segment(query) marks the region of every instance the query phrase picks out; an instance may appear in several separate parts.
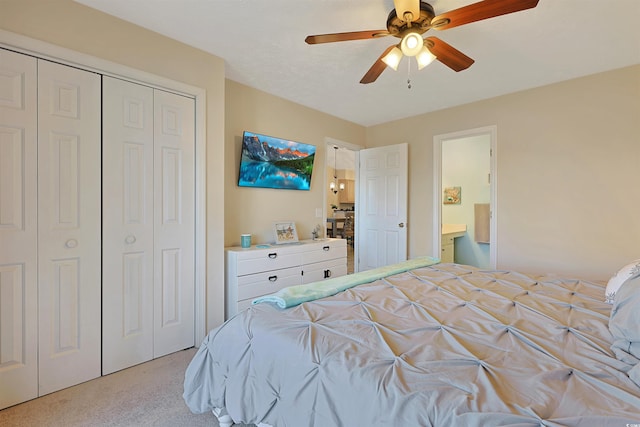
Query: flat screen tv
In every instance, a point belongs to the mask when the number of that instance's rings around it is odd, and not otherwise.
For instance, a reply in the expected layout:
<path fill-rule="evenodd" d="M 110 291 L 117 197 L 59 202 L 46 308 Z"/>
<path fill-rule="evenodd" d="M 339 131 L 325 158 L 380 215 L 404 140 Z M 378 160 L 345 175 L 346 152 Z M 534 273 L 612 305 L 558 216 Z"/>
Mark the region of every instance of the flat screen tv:
<path fill-rule="evenodd" d="M 246 131 L 243 134 L 240 166 L 239 171 L 238 185 L 242 187 L 255 187 L 300 190 L 309 190 L 311 181 L 316 148 L 315 146 Z"/>

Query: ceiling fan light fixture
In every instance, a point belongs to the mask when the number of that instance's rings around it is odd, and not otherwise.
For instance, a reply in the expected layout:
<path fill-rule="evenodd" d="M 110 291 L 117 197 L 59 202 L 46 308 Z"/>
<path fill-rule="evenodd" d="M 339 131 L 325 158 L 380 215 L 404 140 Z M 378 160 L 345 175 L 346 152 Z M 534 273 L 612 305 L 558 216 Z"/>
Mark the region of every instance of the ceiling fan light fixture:
<path fill-rule="evenodd" d="M 425 46 L 423 46 L 423 47 L 416 57 L 416 58 L 418 65 L 418 69 L 420 70 L 427 66 L 428 65 L 436 59 L 436 56 Z"/>
<path fill-rule="evenodd" d="M 397 71 L 398 66 L 403 56 L 402 51 L 397 47 L 393 47 L 390 52 L 381 59 L 384 63 L 395 71 Z"/>
<path fill-rule="evenodd" d="M 404 55 L 409 56 L 415 56 L 420 52 L 424 45 L 424 42 L 420 34 L 412 31 L 406 34 L 403 38 L 401 42 L 401 50 Z"/>
<path fill-rule="evenodd" d="M 428 0 L 393 0 L 394 7 L 387 16 L 386 30 L 372 30 L 322 34 L 306 36 L 305 43 L 314 44 L 371 39 L 386 36 L 392 36 L 402 39 L 398 46 L 392 45 L 383 52 L 360 80 L 361 84 L 373 83 L 388 66 L 396 71 L 402 57 L 397 51 L 401 49 L 404 56 L 421 56 L 418 60 L 419 67 L 424 68 L 429 62 L 429 55 L 422 50 L 424 46 L 439 53 L 437 58 L 440 63 L 457 72 L 467 69 L 473 64 L 474 60 L 445 42 L 435 37 L 422 38 L 422 34 L 431 29 L 443 30 L 525 10 L 535 8 L 540 0 L 494 0 L 478 1 L 437 15 Z M 400 48 L 391 52 L 394 47 Z"/>

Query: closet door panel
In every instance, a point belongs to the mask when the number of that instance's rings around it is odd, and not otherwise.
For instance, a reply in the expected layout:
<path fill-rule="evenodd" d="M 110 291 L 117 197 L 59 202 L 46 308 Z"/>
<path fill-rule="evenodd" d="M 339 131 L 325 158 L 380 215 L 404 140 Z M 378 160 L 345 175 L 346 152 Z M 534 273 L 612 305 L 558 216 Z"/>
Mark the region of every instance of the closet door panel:
<path fill-rule="evenodd" d="M 37 237 L 37 63 L 35 58 L 0 49 L 0 298 L 0 385 L 0 409 L 37 397 L 38 389 L 37 340 Z"/>
<path fill-rule="evenodd" d="M 104 76 L 103 86 L 103 264 L 103 374 L 108 374 L 153 358 L 153 197 L 153 89 L 143 86 Z"/>
<path fill-rule="evenodd" d="M 194 100 L 155 89 L 154 94 L 154 126 L 155 158 L 154 163 L 155 185 L 155 282 L 154 358 L 195 345 L 194 344 L 194 297 L 195 281 L 194 237 L 195 223 L 194 216 L 195 178 L 194 170 L 195 108 Z"/>
<path fill-rule="evenodd" d="M 48 393 L 100 376 L 101 242 L 100 223 L 101 213 L 100 190 L 100 125 L 101 117 L 100 94 L 100 77 L 96 74 L 45 61 L 38 60 L 38 217 L 39 337 L 40 395 Z"/>

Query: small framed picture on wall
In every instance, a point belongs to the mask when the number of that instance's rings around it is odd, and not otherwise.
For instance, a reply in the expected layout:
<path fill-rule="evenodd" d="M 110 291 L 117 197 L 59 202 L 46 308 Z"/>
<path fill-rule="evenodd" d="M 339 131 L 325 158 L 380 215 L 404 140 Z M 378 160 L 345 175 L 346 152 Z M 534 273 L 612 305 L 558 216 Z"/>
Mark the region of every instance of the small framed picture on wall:
<path fill-rule="evenodd" d="M 461 187 L 448 187 L 444 188 L 444 193 L 443 204 L 461 204 Z"/>

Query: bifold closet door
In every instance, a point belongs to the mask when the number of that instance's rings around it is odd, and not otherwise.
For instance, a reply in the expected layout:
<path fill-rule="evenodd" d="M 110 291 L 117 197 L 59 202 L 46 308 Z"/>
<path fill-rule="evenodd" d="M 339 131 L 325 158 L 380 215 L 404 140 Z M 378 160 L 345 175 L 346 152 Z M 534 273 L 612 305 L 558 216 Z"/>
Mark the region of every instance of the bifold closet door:
<path fill-rule="evenodd" d="M 37 397 L 38 390 L 37 271 L 37 60 L 32 57 L 0 49 L 0 386 L 0 409 Z"/>
<path fill-rule="evenodd" d="M 154 358 L 193 346 L 195 342 L 195 123 L 195 103 L 194 99 L 158 90 L 154 90 L 154 234 L 155 238 L 154 277 Z"/>
<path fill-rule="evenodd" d="M 103 375 L 194 345 L 194 195 L 194 103 L 193 99 L 109 77 L 103 77 L 103 247 Z"/>
<path fill-rule="evenodd" d="M 153 359 L 153 198 L 153 89 L 148 87 L 108 77 L 103 77 L 103 204 L 104 208 L 103 221 L 103 355 L 102 370 L 104 375 Z"/>
<path fill-rule="evenodd" d="M 101 340 L 101 153 L 101 78 L 97 74 L 38 59 L 38 232 L 39 394 L 43 395 L 100 376 Z"/>
<path fill-rule="evenodd" d="M 0 409 L 94 378 L 100 375 L 100 172 L 100 78 L 95 74 L 0 49 L 0 376 Z"/>

